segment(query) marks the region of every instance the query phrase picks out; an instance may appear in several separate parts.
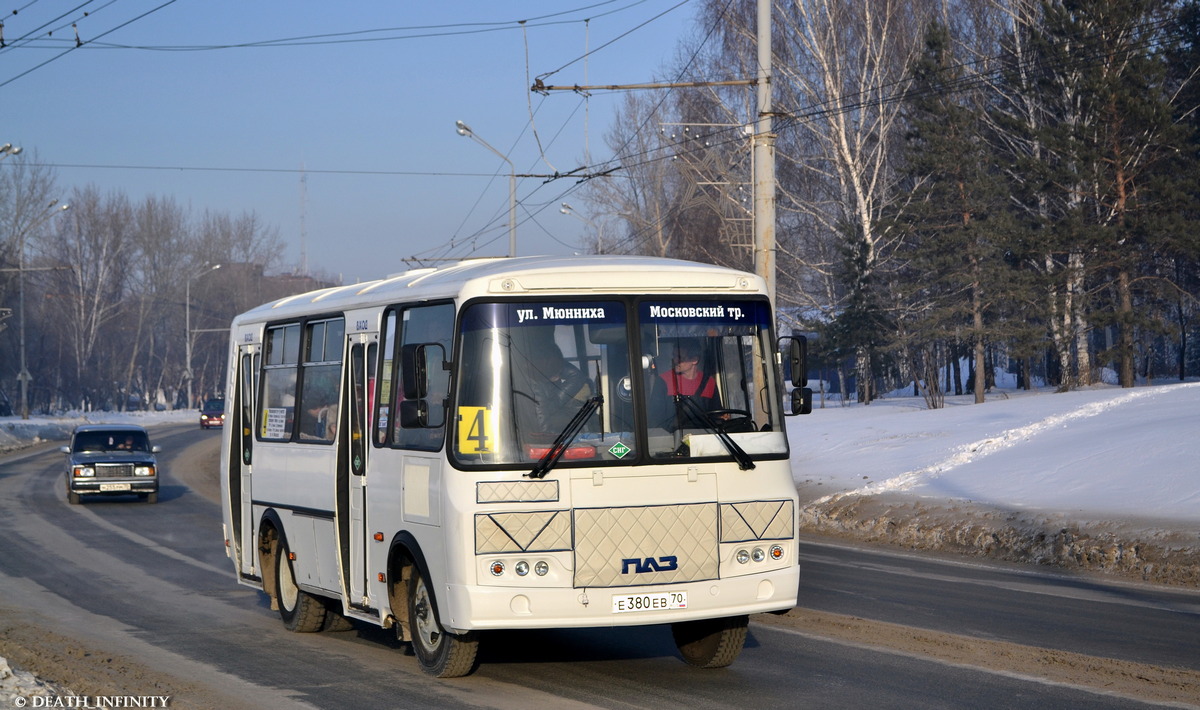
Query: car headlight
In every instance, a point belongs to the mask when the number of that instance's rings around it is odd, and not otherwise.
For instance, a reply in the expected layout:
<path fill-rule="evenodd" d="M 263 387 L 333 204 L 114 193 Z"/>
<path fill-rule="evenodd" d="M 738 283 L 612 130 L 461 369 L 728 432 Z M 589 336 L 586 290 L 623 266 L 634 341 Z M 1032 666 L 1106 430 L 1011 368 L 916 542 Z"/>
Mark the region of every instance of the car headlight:
<path fill-rule="evenodd" d="M 140 465 L 134 467 L 134 476 L 153 476 L 155 473 L 155 467 L 152 465 Z"/>
<path fill-rule="evenodd" d="M 73 477 L 94 477 L 95 473 L 94 467 L 89 466 L 77 465 L 73 467 Z"/>

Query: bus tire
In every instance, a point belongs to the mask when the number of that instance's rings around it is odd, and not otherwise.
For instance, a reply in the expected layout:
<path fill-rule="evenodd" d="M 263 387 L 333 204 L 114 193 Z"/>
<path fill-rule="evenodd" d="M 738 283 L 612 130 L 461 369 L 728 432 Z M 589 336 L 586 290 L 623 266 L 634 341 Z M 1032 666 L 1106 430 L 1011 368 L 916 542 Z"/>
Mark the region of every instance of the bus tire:
<path fill-rule="evenodd" d="M 325 603 L 326 613 L 322 631 L 329 632 L 340 632 L 352 630 L 354 627 L 350 619 L 343 614 L 341 602 L 334 600 L 330 600 Z"/>
<path fill-rule="evenodd" d="M 475 631 L 460 635 L 445 632 L 440 625 L 434 607 L 432 594 L 422 572 L 414 566 L 409 578 L 408 613 L 412 649 L 422 670 L 435 677 L 442 678 L 462 677 L 474 671 L 478 647 L 478 639 Z"/>
<path fill-rule="evenodd" d="M 320 600 L 298 588 L 295 581 L 288 548 L 285 542 L 280 542 L 275 556 L 276 568 L 275 580 L 276 584 L 276 594 L 280 615 L 285 627 L 292 632 L 309 633 L 320 631 L 324 625 L 326 614 L 325 606 Z"/>
<path fill-rule="evenodd" d="M 739 655 L 743 647 L 747 633 L 748 615 L 672 623 L 672 633 L 677 647 L 686 663 L 699 668 L 719 668 L 729 666 Z"/>

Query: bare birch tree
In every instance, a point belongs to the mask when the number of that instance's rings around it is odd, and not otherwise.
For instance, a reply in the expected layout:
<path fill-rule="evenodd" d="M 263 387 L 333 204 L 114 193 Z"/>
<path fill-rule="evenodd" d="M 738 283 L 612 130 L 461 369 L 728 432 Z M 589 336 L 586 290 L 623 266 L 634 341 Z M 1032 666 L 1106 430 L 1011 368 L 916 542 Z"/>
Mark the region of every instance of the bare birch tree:
<path fill-rule="evenodd" d="M 121 194 L 101 195 L 97 187 L 91 185 L 71 191 L 70 208 L 56 223 L 55 228 L 40 245 L 44 256 L 70 268 L 54 272 L 50 282 L 54 284 L 57 297 L 51 301 L 53 316 L 65 333 L 70 356 L 69 365 L 74 374 L 74 388 L 81 398 L 76 404 L 82 408 L 95 404 L 115 379 L 111 362 L 95 357 L 106 325 L 120 314 L 123 306 L 127 262 L 130 252 L 129 236 L 132 228 L 132 211 L 126 198 Z"/>

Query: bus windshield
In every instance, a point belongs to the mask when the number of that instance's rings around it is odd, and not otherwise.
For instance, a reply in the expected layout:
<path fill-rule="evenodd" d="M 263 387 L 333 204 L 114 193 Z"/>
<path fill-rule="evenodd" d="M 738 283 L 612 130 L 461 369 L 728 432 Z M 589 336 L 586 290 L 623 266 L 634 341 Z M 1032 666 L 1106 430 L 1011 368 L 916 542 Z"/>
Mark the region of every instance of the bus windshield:
<path fill-rule="evenodd" d="M 562 452 L 558 465 L 617 465 L 699 459 L 739 459 L 786 455 L 770 328 L 769 305 L 765 299 L 720 299 L 475 302 L 463 310 L 457 378 L 456 427 L 450 454 L 459 465 L 521 465 L 539 462 L 568 428 L 579 430 Z M 570 427 L 576 416 L 587 416 L 580 426 Z"/>

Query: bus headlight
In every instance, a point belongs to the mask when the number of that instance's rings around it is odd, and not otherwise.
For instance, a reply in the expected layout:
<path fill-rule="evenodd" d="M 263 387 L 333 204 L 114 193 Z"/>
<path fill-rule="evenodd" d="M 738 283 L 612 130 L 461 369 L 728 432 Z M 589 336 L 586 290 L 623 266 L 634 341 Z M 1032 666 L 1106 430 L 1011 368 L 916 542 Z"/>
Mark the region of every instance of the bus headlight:
<path fill-rule="evenodd" d="M 753 560 L 757 563 L 764 561 L 766 557 L 765 551 L 761 548 L 755 548 L 751 555 Z"/>
<path fill-rule="evenodd" d="M 548 574 L 549 570 L 549 565 L 544 561 L 540 561 L 535 564 L 534 569 L 536 575 L 540 576 L 544 576 Z"/>
<path fill-rule="evenodd" d="M 491 563 L 490 568 L 491 574 L 498 577 L 504 574 L 505 568 L 505 564 L 501 561 L 495 561 Z"/>
<path fill-rule="evenodd" d="M 529 572 L 530 568 L 528 562 L 522 560 L 517 562 L 514 568 L 515 571 L 518 576 L 526 576 Z"/>
<path fill-rule="evenodd" d="M 745 564 L 749 562 L 750 558 L 749 552 L 744 549 L 739 549 L 736 553 L 736 558 L 737 562 L 741 564 Z"/>

